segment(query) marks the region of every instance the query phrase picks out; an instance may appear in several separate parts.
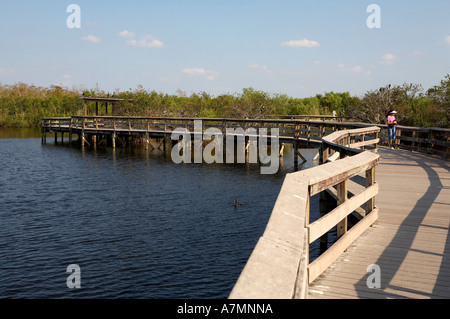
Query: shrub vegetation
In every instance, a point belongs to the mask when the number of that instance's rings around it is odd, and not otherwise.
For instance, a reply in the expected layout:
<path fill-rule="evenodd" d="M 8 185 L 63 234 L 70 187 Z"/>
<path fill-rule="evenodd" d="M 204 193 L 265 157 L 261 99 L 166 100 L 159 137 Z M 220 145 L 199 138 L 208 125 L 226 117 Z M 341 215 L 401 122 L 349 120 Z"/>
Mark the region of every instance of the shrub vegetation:
<path fill-rule="evenodd" d="M 331 115 L 334 109 L 338 115 L 349 116 L 351 120 L 384 125 L 387 111 L 391 109 L 397 109 L 399 124 L 409 126 L 450 127 L 450 75 L 447 74 L 439 84 L 425 91 L 417 84 L 390 85 L 368 92 L 362 97 L 352 96 L 347 92 L 340 93 L 330 92 L 306 98 L 295 98 L 282 94 L 272 94 L 252 88 L 244 88 L 241 93 L 212 96 L 206 92 L 194 93 L 188 96 L 185 92 L 179 90 L 173 95 L 147 90 L 140 86 L 133 90 L 114 92 L 113 96 L 133 100 L 132 102 L 124 101 L 119 103 L 115 115 L 132 116 L 204 117 L 219 118 L 269 118 L 284 115 Z M 0 85 L 0 127 L 28 127 L 39 126 L 41 118 L 80 115 L 84 113 L 84 104 L 80 96 L 110 96 L 112 95 L 98 89 L 86 90 L 70 89 L 55 85 L 45 88 L 21 83 L 10 85 Z M 92 106 L 88 109 L 92 112 Z"/>

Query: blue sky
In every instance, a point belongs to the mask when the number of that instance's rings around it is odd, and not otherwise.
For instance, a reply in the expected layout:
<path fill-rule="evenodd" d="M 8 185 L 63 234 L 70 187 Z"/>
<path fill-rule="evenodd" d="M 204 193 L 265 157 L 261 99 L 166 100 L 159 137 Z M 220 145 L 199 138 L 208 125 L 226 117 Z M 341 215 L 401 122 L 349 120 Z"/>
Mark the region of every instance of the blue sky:
<path fill-rule="evenodd" d="M 238 0 L 91 1 L 72 0 L 68 1 L 0 1 L 0 84 L 11 84 L 22 82 L 42 86 L 61 84 L 70 88 L 99 88 L 105 91 L 136 89 L 139 84 L 148 90 L 174 94 L 180 89 L 189 95 L 194 92 L 206 92 L 213 95 L 241 93 L 243 88 L 250 87 L 275 94 L 280 93 L 295 97 L 306 97 L 331 91 L 361 96 L 366 92 L 388 84 L 419 83 L 426 89 L 438 84 L 450 70 L 450 0 L 414 1 L 345 0 L 341 1 L 321 0 L 316 1 L 286 0 Z M 74 3 L 80 6 L 81 28 L 68 28 L 66 22 L 71 13 L 66 12 L 67 5 Z M 381 28 L 368 28 L 366 20 L 372 14 L 365 9 L 371 4 L 377 4 L 381 10 L 380 18 Z"/>

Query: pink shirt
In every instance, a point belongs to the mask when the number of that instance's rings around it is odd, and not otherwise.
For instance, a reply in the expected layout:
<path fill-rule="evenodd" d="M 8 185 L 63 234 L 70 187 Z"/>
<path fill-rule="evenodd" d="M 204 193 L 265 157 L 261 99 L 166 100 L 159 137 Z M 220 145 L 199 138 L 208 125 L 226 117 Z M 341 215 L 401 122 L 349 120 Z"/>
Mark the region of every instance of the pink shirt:
<path fill-rule="evenodd" d="M 390 124 L 394 122 L 395 120 L 396 122 L 396 120 L 395 116 L 391 115 L 390 114 L 387 118 L 388 124 Z"/>

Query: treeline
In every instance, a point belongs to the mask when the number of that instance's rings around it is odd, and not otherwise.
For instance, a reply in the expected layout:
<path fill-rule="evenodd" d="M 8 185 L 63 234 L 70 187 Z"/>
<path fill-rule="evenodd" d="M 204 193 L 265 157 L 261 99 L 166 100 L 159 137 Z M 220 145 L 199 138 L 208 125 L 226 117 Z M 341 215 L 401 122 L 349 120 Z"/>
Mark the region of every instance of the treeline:
<path fill-rule="evenodd" d="M 405 126 L 428 127 L 437 127 L 450 128 L 450 76 L 448 73 L 440 83 L 424 92 L 422 86 L 417 84 L 388 85 L 379 89 L 367 92 L 361 101 L 360 105 L 350 110 L 353 117 L 363 122 L 376 123 L 385 123 L 386 114 L 390 110 L 396 110 L 398 123 Z"/>
<path fill-rule="evenodd" d="M 79 96 L 79 92 L 58 86 L 53 85 L 48 88 L 38 87 L 21 83 L 13 85 L 0 85 L 0 127 L 30 127 L 40 125 L 40 118 L 58 116 L 70 116 L 76 114 L 80 114 L 83 109 L 83 102 Z"/>
<path fill-rule="evenodd" d="M 447 74 L 439 84 L 425 91 L 419 84 L 390 85 L 368 92 L 362 97 L 351 96 L 348 92 L 340 93 L 330 92 L 307 98 L 295 98 L 282 94 L 272 94 L 250 88 L 244 88 L 241 93 L 212 96 L 205 92 L 188 95 L 180 90 L 172 95 L 145 89 L 141 86 L 129 91 L 109 93 L 98 89 L 84 90 L 70 89 L 55 85 L 45 88 L 20 83 L 12 85 L 0 85 L 0 127 L 19 127 L 38 126 L 42 117 L 82 115 L 84 111 L 84 103 L 79 96 L 115 96 L 127 100 L 118 104 L 114 115 L 132 116 L 203 117 L 247 118 L 268 118 L 284 115 L 331 115 L 334 109 L 338 115 L 344 115 L 355 121 L 384 124 L 386 113 L 392 109 L 398 110 L 398 124 L 410 126 L 420 126 L 450 127 L 450 75 Z M 94 103 L 88 103 L 89 114 L 93 114 Z"/>

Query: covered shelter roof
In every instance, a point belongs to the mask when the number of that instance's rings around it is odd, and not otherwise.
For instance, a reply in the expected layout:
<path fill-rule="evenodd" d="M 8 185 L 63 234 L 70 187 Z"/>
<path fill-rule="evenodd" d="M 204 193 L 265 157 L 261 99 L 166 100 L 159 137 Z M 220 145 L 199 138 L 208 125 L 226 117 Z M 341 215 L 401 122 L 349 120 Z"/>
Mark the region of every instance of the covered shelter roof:
<path fill-rule="evenodd" d="M 103 103 L 105 106 L 105 110 L 106 116 L 108 113 L 108 103 L 112 104 L 111 110 L 114 116 L 114 104 L 118 102 L 125 101 L 131 102 L 134 100 L 132 99 L 126 99 L 110 96 L 105 97 L 87 96 L 82 95 L 79 97 L 83 100 L 84 104 L 84 112 L 86 116 L 87 114 L 87 107 L 86 103 L 89 102 L 94 102 L 96 103 L 95 114 L 97 117 L 99 114 L 99 103 Z"/>
<path fill-rule="evenodd" d="M 134 100 L 130 99 L 126 99 L 114 97 L 104 97 L 86 96 L 83 95 L 79 97 L 86 102 L 112 102 L 110 103 L 117 102 L 126 100 L 132 102 Z"/>

